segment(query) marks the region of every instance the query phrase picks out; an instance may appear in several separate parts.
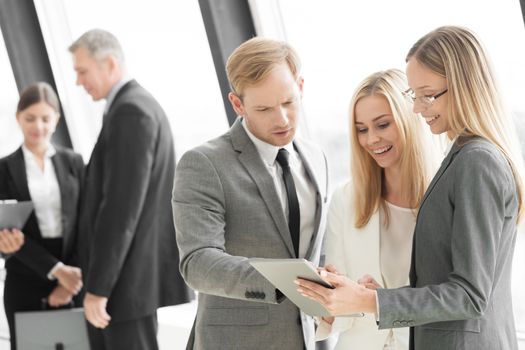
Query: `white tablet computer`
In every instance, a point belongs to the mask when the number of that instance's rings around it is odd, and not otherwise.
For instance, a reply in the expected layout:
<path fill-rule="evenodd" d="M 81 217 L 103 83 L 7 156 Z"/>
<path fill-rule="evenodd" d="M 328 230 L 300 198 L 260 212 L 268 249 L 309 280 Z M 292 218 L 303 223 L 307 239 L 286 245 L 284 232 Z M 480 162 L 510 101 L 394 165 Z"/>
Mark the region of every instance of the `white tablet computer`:
<path fill-rule="evenodd" d="M 289 299 L 305 313 L 312 316 L 329 316 L 330 314 L 321 304 L 300 294 L 297 290 L 298 286 L 294 282 L 298 277 L 318 283 L 328 288 L 333 288 L 329 283 L 323 280 L 319 275 L 316 269 L 311 263 L 304 259 L 271 259 L 253 258 L 249 260 L 250 264 Z M 348 316 L 357 317 L 363 316 L 363 314 L 348 315 Z"/>

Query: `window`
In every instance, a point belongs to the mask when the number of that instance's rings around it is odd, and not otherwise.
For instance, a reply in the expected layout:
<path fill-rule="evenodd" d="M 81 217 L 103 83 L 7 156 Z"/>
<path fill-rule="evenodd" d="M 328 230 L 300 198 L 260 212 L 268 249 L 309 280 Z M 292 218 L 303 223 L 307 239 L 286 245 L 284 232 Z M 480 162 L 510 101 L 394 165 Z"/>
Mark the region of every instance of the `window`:
<path fill-rule="evenodd" d="M 3 37 L 0 31 L 0 75 L 2 78 L 0 81 L 0 91 L 2 91 L 2 97 L 0 100 L 0 157 L 3 157 L 15 151 L 23 141 L 23 136 L 17 124 L 15 115 L 19 96 L 8 56 Z"/>
<path fill-rule="evenodd" d="M 197 1 L 168 2 L 160 0 L 153 0 L 147 3 L 135 1 L 106 1 L 100 0 L 51 2 L 36 0 L 35 2 L 58 87 L 66 113 L 74 145 L 87 159 L 96 140 L 100 126 L 104 102 L 94 103 L 81 87 L 75 87 L 75 77 L 71 56 L 67 49 L 71 42 L 89 29 L 98 28 L 106 29 L 116 35 L 123 47 L 129 74 L 150 92 L 160 102 L 167 114 L 171 124 L 175 142 L 176 153 L 179 157 L 187 150 L 226 131 L 228 125 L 200 11 Z"/>

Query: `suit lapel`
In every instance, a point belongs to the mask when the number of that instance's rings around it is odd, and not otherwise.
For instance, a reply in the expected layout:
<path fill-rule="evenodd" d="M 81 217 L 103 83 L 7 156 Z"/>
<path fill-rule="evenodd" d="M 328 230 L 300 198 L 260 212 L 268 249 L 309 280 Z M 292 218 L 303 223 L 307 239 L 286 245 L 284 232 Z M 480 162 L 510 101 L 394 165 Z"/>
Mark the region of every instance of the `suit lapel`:
<path fill-rule="evenodd" d="M 238 157 L 240 162 L 249 174 L 258 188 L 259 192 L 269 211 L 272 218 L 275 223 L 282 238 L 291 256 L 295 256 L 293 245 L 285 216 L 271 175 L 262 160 L 255 146 L 251 141 L 245 131 L 239 118 L 232 127 L 230 132 L 233 146 L 236 151 L 240 153 Z"/>
<path fill-rule="evenodd" d="M 8 168 L 14 183 L 19 196 L 19 201 L 30 201 L 31 199 L 28 186 L 26 173 L 25 168 L 25 163 L 22 148 L 19 148 L 15 153 L 12 158 L 9 159 L 8 164 Z"/>
<path fill-rule="evenodd" d="M 439 180 L 451 163 L 457 153 L 460 151 L 463 139 L 458 137 L 458 138 L 454 143 L 446 158 L 443 161 L 441 165 L 436 174 L 429 185 L 419 206 L 418 216 L 416 220 L 416 229 L 417 227 L 417 220 L 419 220 L 419 215 L 424 203 L 436 185 Z M 415 287 L 417 282 L 417 278 L 415 262 L 416 246 L 416 239 L 418 238 L 415 231 L 413 236 L 412 247 L 411 262 L 409 275 L 410 279 L 410 286 Z"/>
<path fill-rule="evenodd" d="M 442 175 L 443 175 L 445 171 L 448 167 L 453 159 L 455 155 L 462 147 L 458 144 L 459 138 L 453 145 L 449 153 L 442 163 L 439 169 L 429 185 L 419 206 L 421 208 L 423 204 L 430 194 Z"/>
<path fill-rule="evenodd" d="M 61 218 L 63 230 L 63 247 L 67 246 L 68 233 L 70 222 L 66 219 L 70 216 L 66 212 L 75 206 L 71 202 L 71 197 L 67 195 L 67 194 L 72 192 L 71 185 L 68 179 L 68 175 L 71 169 L 67 166 L 63 156 L 57 149 L 57 153 L 51 158 L 54 168 L 59 186 L 61 202 Z"/>
<path fill-rule="evenodd" d="M 106 124 L 113 114 L 113 108 L 117 105 L 117 101 L 129 90 L 135 87 L 137 87 L 140 85 L 135 81 L 137 80 L 132 79 L 123 85 L 118 91 L 114 97 L 111 102 L 111 105 L 107 108 L 105 113 L 103 115 L 103 125 Z"/>

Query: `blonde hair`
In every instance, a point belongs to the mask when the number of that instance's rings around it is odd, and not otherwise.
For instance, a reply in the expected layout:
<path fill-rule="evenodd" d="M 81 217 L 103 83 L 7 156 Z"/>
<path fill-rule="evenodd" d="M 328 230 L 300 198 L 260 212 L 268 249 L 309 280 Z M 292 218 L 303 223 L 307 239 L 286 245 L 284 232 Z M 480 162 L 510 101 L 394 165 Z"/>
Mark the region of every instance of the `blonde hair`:
<path fill-rule="evenodd" d="M 411 105 L 402 94 L 408 88 L 405 74 L 396 68 L 372 74 L 361 82 L 353 95 L 350 107 L 350 124 L 351 162 L 354 196 L 353 200 L 356 214 L 355 227 L 360 228 L 365 226 L 369 221 L 372 215 L 382 206 L 386 214 L 385 219 L 388 226 L 388 212 L 384 198 L 383 170 L 370 155 L 360 144 L 355 123 L 355 106 L 363 98 L 369 96 L 383 96 L 389 104 L 398 132 L 401 145 L 399 152 L 401 156 L 400 163 L 402 181 L 401 188 L 402 197 L 407 200 L 411 208 L 417 208 L 424 194 L 431 175 L 432 169 L 429 157 L 425 157 L 425 145 L 424 136 L 425 130 L 422 124 L 422 118 L 413 113 Z"/>
<path fill-rule="evenodd" d="M 436 29 L 422 37 L 410 50 L 407 56 L 407 61 L 413 57 L 421 64 L 447 79 L 449 99 L 448 114 L 449 122 L 453 132 L 459 136 L 471 137 L 476 136 L 482 137 L 496 146 L 506 158 L 512 170 L 517 189 L 519 205 L 518 222 L 523 218 L 524 185 L 522 180 L 523 168 L 523 161 L 517 137 L 512 119 L 505 113 L 499 96 L 495 78 L 487 55 L 482 44 L 473 32 L 465 28 L 453 26 L 445 26 Z"/>
<path fill-rule="evenodd" d="M 226 64 L 226 71 L 232 92 L 241 98 L 243 92 L 246 87 L 255 85 L 265 79 L 275 66 L 282 63 L 286 63 L 290 69 L 293 76 L 298 79 L 300 70 L 300 61 L 296 52 L 290 45 L 285 42 L 263 38 L 255 37 L 241 44 L 229 57 Z"/>

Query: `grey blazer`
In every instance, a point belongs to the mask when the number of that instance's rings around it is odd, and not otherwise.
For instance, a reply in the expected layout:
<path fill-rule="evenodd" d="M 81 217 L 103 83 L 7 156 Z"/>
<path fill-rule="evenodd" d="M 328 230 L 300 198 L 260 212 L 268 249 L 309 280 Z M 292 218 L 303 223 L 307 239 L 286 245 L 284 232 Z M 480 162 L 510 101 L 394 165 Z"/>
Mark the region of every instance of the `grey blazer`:
<path fill-rule="evenodd" d="M 378 289 L 379 313 L 379 328 L 411 326 L 411 349 L 431 350 L 454 349 L 471 350 L 490 349 L 518 349 L 517 344 L 511 298 L 511 262 L 515 243 L 518 202 L 516 187 L 511 169 L 506 159 L 494 145 L 480 138 L 467 139 L 458 138 L 431 183 L 422 201 L 415 228 L 410 276 L 411 287 L 394 290 Z"/>
<path fill-rule="evenodd" d="M 187 283 L 199 293 L 199 297 L 194 336 L 191 340 L 194 349 L 277 349 L 298 350 L 314 348 L 314 329 L 312 319 L 301 313 L 297 307 L 288 300 L 277 296 L 276 289 L 247 263 L 249 257 L 276 258 L 293 258 L 294 252 L 286 219 L 271 176 L 239 119 L 226 134 L 186 153 L 178 163 L 173 194 L 173 208 L 177 239 L 181 257 L 180 266 L 181 272 Z M 315 229 L 306 258 L 317 263 L 319 258 L 324 224 L 324 214 L 327 198 L 327 169 L 324 155 L 319 149 L 307 143 L 295 140 L 294 144 L 317 191 L 315 221 Z"/>

